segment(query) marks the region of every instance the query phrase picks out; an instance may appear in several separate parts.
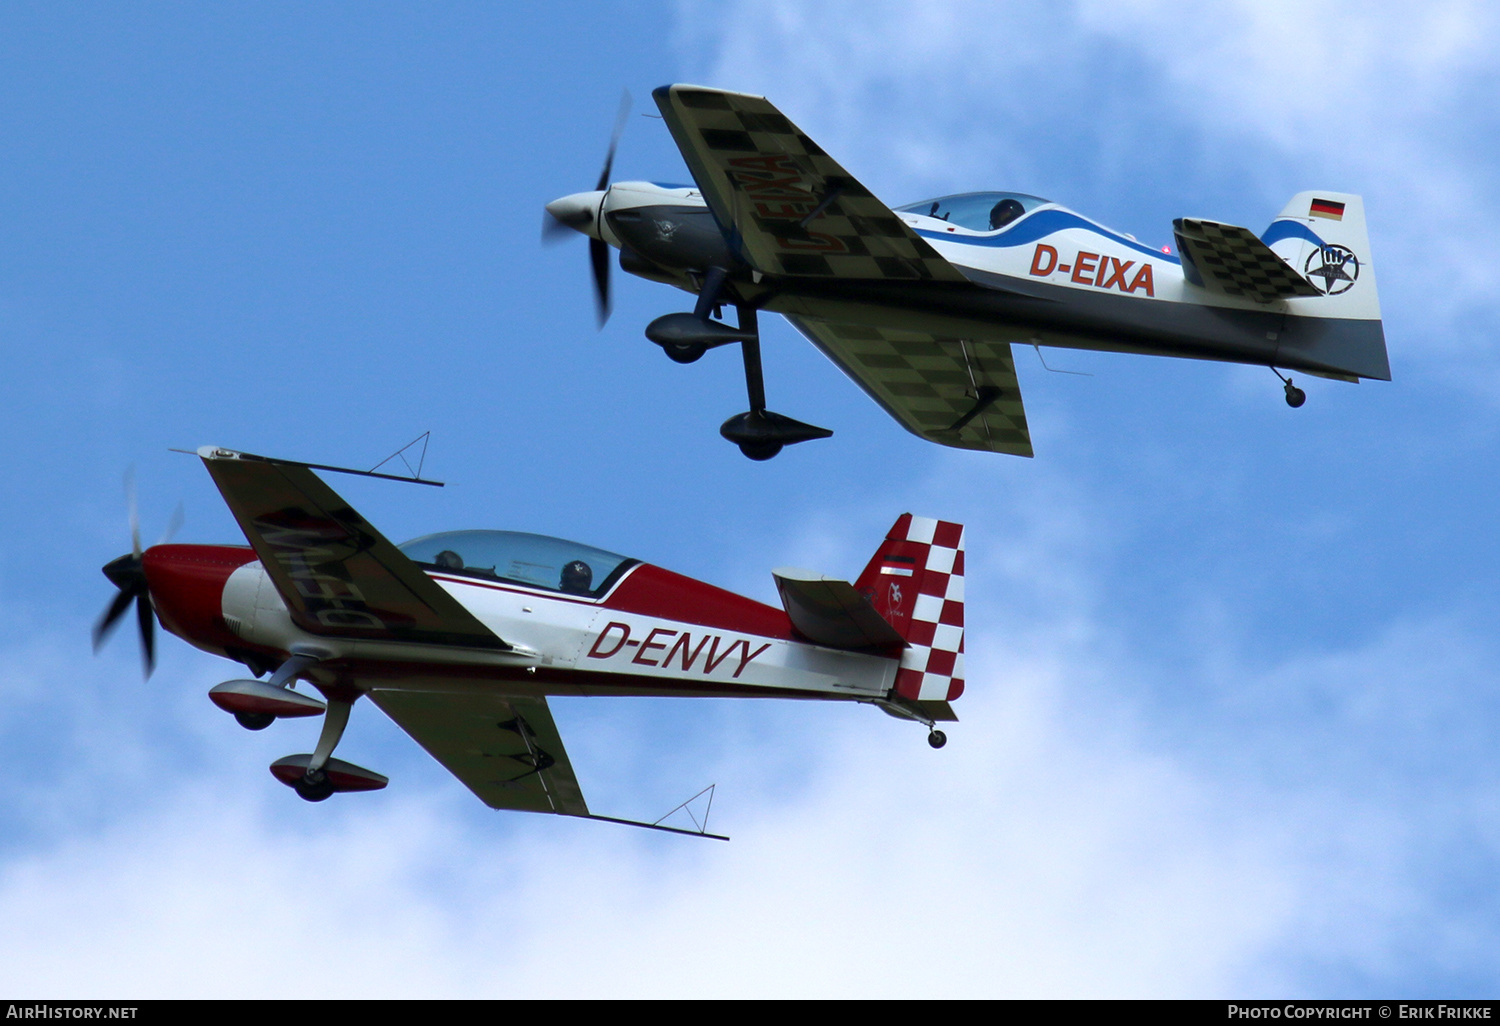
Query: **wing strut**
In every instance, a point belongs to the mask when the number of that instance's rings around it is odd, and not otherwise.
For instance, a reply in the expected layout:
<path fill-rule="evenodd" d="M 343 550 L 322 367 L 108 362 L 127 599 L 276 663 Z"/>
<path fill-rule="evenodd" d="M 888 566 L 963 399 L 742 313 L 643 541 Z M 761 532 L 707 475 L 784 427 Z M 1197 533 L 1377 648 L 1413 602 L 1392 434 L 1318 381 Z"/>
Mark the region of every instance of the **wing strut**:
<path fill-rule="evenodd" d="M 957 419 L 947 430 L 952 431 L 959 431 L 996 402 L 1002 396 L 1002 389 L 992 385 L 978 385 L 966 340 L 960 339 L 959 343 L 971 385 L 974 390 L 975 400 L 973 407 Z M 991 438 L 988 418 L 981 421 L 985 429 L 987 439 Z"/>

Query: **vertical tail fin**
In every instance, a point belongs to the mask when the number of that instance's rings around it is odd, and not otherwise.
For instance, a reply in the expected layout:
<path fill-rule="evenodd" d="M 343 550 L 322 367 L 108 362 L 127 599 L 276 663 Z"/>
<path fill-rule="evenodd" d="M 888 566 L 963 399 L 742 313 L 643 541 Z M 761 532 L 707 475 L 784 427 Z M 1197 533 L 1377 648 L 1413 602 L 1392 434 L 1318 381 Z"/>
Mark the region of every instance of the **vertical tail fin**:
<path fill-rule="evenodd" d="M 903 650 L 895 687 L 898 694 L 913 701 L 952 701 L 964 691 L 964 528 L 961 524 L 904 514 L 896 521 L 855 585 L 910 646 Z"/>
<path fill-rule="evenodd" d="M 1325 295 L 1310 303 L 1306 312 L 1319 316 L 1373 320 L 1381 318 L 1362 196 L 1328 191 L 1307 191 L 1294 196 L 1261 237 L 1262 241 Z"/>
<path fill-rule="evenodd" d="M 1362 198 L 1358 195 L 1324 191 L 1308 191 L 1293 197 L 1260 239 L 1323 295 L 1287 301 L 1296 317 L 1288 322 L 1278 345 L 1277 356 L 1312 373 L 1352 380 L 1363 378 L 1389 381 L 1391 376 Z"/>

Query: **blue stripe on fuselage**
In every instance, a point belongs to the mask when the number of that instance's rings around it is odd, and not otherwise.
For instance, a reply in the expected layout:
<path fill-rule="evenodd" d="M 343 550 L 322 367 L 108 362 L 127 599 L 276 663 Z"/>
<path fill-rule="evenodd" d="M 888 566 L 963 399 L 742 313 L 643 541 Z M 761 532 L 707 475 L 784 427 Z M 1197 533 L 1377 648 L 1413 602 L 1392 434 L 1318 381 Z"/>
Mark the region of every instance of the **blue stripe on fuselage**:
<path fill-rule="evenodd" d="M 994 248 L 1006 248 L 1026 245 L 1043 239 L 1057 232 L 1070 228 L 1080 228 L 1159 260 L 1180 264 L 1178 257 L 1147 246 L 1109 231 L 1069 211 L 1053 208 L 1038 211 L 1021 219 L 1008 229 L 993 236 L 961 236 L 918 228 L 917 233 L 922 236 L 960 244 Z"/>

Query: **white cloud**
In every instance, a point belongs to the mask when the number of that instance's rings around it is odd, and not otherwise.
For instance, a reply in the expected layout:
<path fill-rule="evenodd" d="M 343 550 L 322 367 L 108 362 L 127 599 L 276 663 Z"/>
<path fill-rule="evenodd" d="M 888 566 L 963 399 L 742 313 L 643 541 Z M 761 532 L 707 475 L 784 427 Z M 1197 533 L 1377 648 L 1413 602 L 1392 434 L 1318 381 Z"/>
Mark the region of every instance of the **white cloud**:
<path fill-rule="evenodd" d="M 454 795 L 408 794 L 365 810 L 357 805 L 271 811 L 217 776 L 197 785 L 172 786 L 156 810 L 9 860 L 0 871 L 0 977 L 13 989 L 57 995 L 790 994 L 1206 993 L 1231 983 L 1228 971 L 1273 935 L 1291 899 L 1267 842 L 1215 824 L 1211 796 L 1162 758 L 1129 750 L 1107 732 L 1086 740 L 1065 723 L 1057 685 L 1043 669 L 1027 667 L 995 680 L 971 701 L 947 751 L 931 753 L 913 726 L 890 724 L 874 713 L 830 719 L 814 710 L 784 744 L 820 746 L 822 753 L 801 800 L 727 801 L 736 838 L 730 845 L 637 835 L 610 827 L 489 829 L 461 815 Z M 755 777 L 756 752 L 738 749 L 727 756 L 729 776 Z"/>

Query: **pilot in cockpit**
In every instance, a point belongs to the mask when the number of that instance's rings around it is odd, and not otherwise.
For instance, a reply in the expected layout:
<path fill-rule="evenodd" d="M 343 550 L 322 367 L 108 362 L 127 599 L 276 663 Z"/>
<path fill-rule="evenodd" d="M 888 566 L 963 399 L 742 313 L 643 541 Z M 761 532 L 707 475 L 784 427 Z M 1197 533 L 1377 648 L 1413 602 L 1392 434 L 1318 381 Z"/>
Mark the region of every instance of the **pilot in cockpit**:
<path fill-rule="evenodd" d="M 443 550 L 434 556 L 434 563 L 444 569 L 462 571 L 465 567 L 465 562 L 459 554 L 451 550 Z"/>
<path fill-rule="evenodd" d="M 559 586 L 561 591 L 576 594 L 587 594 L 591 591 L 592 581 L 592 570 L 588 564 L 581 560 L 575 560 L 566 564 L 562 569 Z"/>
<path fill-rule="evenodd" d="M 991 210 L 989 218 L 990 230 L 998 230 L 1013 222 L 1025 212 L 1024 207 L 1020 202 L 1012 198 L 1006 198 L 996 203 Z"/>

